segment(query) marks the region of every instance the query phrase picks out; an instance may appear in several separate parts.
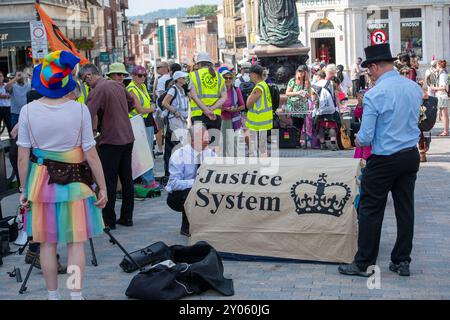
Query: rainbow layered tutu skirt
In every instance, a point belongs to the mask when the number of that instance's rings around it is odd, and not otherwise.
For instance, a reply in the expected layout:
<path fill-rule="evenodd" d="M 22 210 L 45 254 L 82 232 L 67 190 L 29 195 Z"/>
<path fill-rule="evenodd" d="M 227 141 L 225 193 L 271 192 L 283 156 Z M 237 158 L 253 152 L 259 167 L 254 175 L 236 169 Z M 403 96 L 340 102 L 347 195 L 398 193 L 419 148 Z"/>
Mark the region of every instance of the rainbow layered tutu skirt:
<path fill-rule="evenodd" d="M 75 182 L 65 185 L 49 184 L 49 177 L 46 166 L 31 162 L 26 187 L 27 197 L 30 202 L 30 209 L 25 216 L 24 224 L 28 235 L 33 237 L 33 241 L 41 243 L 66 243 L 83 242 L 95 236 L 103 233 L 104 224 L 102 216 L 101 209 L 95 206 L 96 196 L 90 187 L 82 183 Z M 81 147 L 65 152 L 53 152 L 36 149 L 32 151 L 38 160 L 45 159 L 69 163 L 79 163 L 85 160 Z"/>

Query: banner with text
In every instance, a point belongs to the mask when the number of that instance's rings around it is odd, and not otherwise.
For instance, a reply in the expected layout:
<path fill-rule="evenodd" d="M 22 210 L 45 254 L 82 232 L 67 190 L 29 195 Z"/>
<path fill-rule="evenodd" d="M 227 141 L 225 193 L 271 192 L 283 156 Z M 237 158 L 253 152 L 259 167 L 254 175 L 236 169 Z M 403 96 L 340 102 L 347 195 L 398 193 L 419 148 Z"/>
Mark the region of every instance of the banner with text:
<path fill-rule="evenodd" d="M 207 241 L 219 251 L 223 252 L 255 256 L 285 258 L 325 262 L 348 263 L 352 262 L 357 249 L 357 215 L 354 203 L 359 193 L 360 161 L 356 159 L 296 158 L 280 158 L 278 172 L 270 175 L 264 173 L 258 164 L 234 165 L 225 164 L 219 159 L 215 159 L 216 163 L 203 164 L 199 170 L 198 176 L 185 204 L 186 213 L 190 222 L 191 244 L 201 240 Z"/>

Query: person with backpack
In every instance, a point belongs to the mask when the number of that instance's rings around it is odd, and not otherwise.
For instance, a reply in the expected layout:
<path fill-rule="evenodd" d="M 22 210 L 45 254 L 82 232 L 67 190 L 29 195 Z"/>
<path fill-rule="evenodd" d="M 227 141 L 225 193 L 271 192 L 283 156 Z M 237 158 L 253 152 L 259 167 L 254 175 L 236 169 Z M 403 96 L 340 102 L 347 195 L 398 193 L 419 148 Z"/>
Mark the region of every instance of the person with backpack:
<path fill-rule="evenodd" d="M 164 164 L 165 176 L 169 178 L 169 161 L 174 149 L 180 142 L 181 137 L 177 136 L 177 130 L 182 129 L 187 129 L 187 121 L 189 114 L 189 99 L 185 89 L 185 85 L 187 81 L 188 74 L 181 71 L 176 71 L 173 75 L 173 79 L 174 83 L 166 93 L 162 102 L 162 105 L 165 110 L 164 113 L 166 120 L 167 128 L 165 136 Z"/>
<path fill-rule="evenodd" d="M 438 106 L 440 115 L 443 117 L 444 131 L 438 135 L 440 136 L 449 136 L 449 120 L 448 109 L 450 105 L 450 101 L 449 96 L 450 89 L 448 81 L 448 74 L 446 68 L 447 64 L 446 60 L 439 60 L 437 64 L 437 69 L 438 75 L 436 85 L 430 88 L 435 92 L 438 99 Z"/>
<path fill-rule="evenodd" d="M 133 109 L 129 114 L 129 119 L 141 113 L 142 115 L 146 129 L 148 143 L 151 152 L 153 151 L 153 147 L 155 128 L 156 125 L 152 113 L 155 112 L 155 108 L 151 104 L 151 98 L 146 86 L 145 83 L 147 72 L 145 68 L 141 66 L 135 66 L 132 73 L 133 79 L 127 87 L 129 93 L 137 98 L 141 110 L 137 110 L 138 108 Z M 153 168 L 151 168 L 141 176 L 145 188 L 152 189 L 156 189 L 160 187 L 159 183 L 155 181 L 153 170 Z"/>
<path fill-rule="evenodd" d="M 287 86 L 286 93 L 288 98 L 286 106 L 286 112 L 291 113 L 290 116 L 292 120 L 293 125 L 299 130 L 299 138 L 303 129 L 304 121 L 305 117 L 309 111 L 310 83 L 308 69 L 306 65 L 300 65 L 297 69 L 295 77 L 290 80 Z M 306 149 L 306 143 L 302 146 Z"/>
<path fill-rule="evenodd" d="M 248 99 L 246 104 L 248 111 L 246 125 L 250 131 L 249 155 L 254 157 L 267 155 L 267 139 L 270 135 L 270 131 L 273 127 L 272 95 L 268 84 L 264 81 L 264 69 L 262 66 L 254 64 L 250 70 L 250 76 L 255 87 Z"/>
<path fill-rule="evenodd" d="M 332 80 L 336 73 L 336 66 L 333 64 L 329 64 L 326 69 L 326 78 L 322 80 L 317 81 L 313 88 L 313 93 L 312 97 L 315 102 L 314 119 L 315 126 L 319 137 L 322 151 L 326 149 L 325 138 L 325 131 L 328 131 L 330 138 L 331 146 L 331 150 L 335 151 L 339 150 L 337 143 L 337 133 L 341 124 L 338 106 L 339 100 L 337 96 L 337 91 L 335 87 L 335 84 Z"/>
<path fill-rule="evenodd" d="M 234 132 L 241 128 L 241 111 L 245 109 L 245 104 L 240 89 L 234 86 L 234 77 L 232 72 L 228 68 L 224 67 L 219 70 L 225 80 L 225 84 L 227 91 L 227 100 L 222 107 L 222 123 L 221 128 L 223 143 L 223 157 L 237 157 L 237 143 L 234 138 L 235 137 Z"/>

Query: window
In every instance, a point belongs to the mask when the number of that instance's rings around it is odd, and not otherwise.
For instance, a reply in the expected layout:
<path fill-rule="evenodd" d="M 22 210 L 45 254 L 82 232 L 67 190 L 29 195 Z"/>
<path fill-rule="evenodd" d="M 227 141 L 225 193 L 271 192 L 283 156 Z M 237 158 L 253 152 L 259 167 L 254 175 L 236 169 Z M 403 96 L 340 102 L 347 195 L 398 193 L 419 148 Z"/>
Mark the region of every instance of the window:
<path fill-rule="evenodd" d="M 317 30 L 324 30 L 329 29 L 333 30 L 334 28 L 334 26 L 330 20 L 326 19 L 321 19 L 317 28 Z"/>
<path fill-rule="evenodd" d="M 390 39 L 389 16 L 389 10 L 372 10 L 367 12 L 367 45 L 372 45 L 384 43 L 389 43 Z"/>
<path fill-rule="evenodd" d="M 382 19 L 385 20 L 389 19 L 389 11 L 387 10 L 373 10 L 367 12 L 367 20 L 378 20 Z"/>
<path fill-rule="evenodd" d="M 420 18 L 422 17 L 420 8 L 416 9 L 401 9 L 400 12 L 400 17 L 401 19 L 416 18 Z"/>
<path fill-rule="evenodd" d="M 165 48 L 164 39 L 164 27 L 159 25 L 157 34 L 159 42 L 159 53 L 160 57 L 165 57 L 165 51 L 164 46 Z"/>
<path fill-rule="evenodd" d="M 402 18 L 400 22 L 401 34 L 401 50 L 406 53 L 413 54 L 419 56 L 420 60 L 423 60 L 423 51 L 422 44 L 423 46 L 422 28 L 423 22 L 421 16 L 421 9 L 405 9 L 401 11 L 401 16 Z"/>
<path fill-rule="evenodd" d="M 174 58 L 177 56 L 176 45 L 177 38 L 176 36 L 175 27 L 174 25 L 170 25 L 166 27 L 167 39 L 167 58 Z"/>

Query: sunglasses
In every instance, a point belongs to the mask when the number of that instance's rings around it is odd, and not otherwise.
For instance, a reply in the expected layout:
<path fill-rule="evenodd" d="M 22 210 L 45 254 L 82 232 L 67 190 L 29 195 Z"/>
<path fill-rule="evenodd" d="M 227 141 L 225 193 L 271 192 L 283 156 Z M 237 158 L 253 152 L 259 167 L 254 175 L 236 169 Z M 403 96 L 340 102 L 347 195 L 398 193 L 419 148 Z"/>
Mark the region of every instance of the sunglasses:
<path fill-rule="evenodd" d="M 125 75 L 126 74 L 118 73 L 114 73 L 110 75 L 114 75 L 124 77 Z"/>
<path fill-rule="evenodd" d="M 147 76 L 144 74 L 137 74 L 136 76 L 140 78 L 143 78 Z"/>
<path fill-rule="evenodd" d="M 224 77 L 225 80 L 233 80 L 233 77 Z"/>

